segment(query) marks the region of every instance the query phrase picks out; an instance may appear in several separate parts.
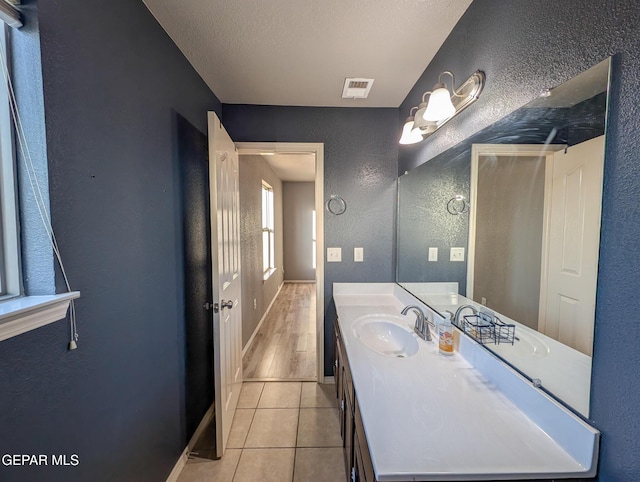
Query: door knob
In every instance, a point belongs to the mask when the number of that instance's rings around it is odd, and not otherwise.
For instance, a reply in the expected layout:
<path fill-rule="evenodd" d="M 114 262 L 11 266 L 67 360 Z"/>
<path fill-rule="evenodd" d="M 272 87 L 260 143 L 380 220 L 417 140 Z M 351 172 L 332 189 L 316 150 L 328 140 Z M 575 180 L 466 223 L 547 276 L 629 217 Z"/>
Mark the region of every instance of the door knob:
<path fill-rule="evenodd" d="M 224 301 L 226 300 L 221 300 L 220 307 L 221 305 L 221 309 L 228 308 L 228 309 L 232 309 L 234 305 L 233 301 L 232 300 Z"/>

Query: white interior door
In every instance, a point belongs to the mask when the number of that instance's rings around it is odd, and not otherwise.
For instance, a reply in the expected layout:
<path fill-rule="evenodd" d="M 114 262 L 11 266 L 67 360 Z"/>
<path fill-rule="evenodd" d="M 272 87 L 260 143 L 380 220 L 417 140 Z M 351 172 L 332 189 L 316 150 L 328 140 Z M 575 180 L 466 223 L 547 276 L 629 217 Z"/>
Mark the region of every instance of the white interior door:
<path fill-rule="evenodd" d="M 212 263 L 214 286 L 213 290 L 214 310 L 214 368 L 216 435 L 217 455 L 221 457 L 225 450 L 242 383 L 242 359 L 240 249 L 239 222 L 239 188 L 238 155 L 234 144 L 215 113 L 209 112 L 208 119 L 210 182 L 211 189 Z"/>
<path fill-rule="evenodd" d="M 556 152 L 554 161 L 549 220 L 548 256 L 546 294 L 544 333 L 588 355 L 592 352 L 600 229 L 603 165 L 604 157 L 604 135 L 568 148 L 567 152 Z"/>

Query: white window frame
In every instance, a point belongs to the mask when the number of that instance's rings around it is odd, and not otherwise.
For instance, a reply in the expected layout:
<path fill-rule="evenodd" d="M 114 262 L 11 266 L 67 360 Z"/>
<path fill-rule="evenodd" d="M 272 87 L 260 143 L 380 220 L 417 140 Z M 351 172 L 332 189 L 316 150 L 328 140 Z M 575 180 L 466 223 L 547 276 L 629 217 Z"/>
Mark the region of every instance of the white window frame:
<path fill-rule="evenodd" d="M 0 88 L 0 302 L 15 297 L 22 295 L 21 282 L 20 253 L 18 227 L 16 159 L 15 155 L 9 97 L 4 82 L 4 75 L 0 73 L 0 80 L 3 84 Z M 9 53 L 7 47 L 7 32 L 6 27 L 3 23 L 0 32 L 0 41 L 2 50 L 7 53 L 9 59 Z"/>
<path fill-rule="evenodd" d="M 3 73 L 0 73 L 0 342 L 56 321 L 65 319 L 71 300 L 80 297 L 79 291 L 49 295 L 25 296 L 22 285 L 21 254 L 17 192 L 17 158 L 14 141 L 14 135 L 9 98 Z M 0 46 L 6 54 L 8 67 L 11 58 L 8 46 L 9 28 L 0 20 Z"/>
<path fill-rule="evenodd" d="M 275 263 L 275 211 L 274 192 L 272 186 L 262 179 L 261 195 L 262 211 L 262 226 L 263 264 L 263 280 L 267 280 L 276 270 Z"/>

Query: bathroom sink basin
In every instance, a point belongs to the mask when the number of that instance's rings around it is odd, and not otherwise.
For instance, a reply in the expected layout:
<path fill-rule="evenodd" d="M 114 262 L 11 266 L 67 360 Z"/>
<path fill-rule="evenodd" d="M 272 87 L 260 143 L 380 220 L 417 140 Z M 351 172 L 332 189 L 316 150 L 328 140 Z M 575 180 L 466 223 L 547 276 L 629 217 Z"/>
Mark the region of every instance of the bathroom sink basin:
<path fill-rule="evenodd" d="M 399 315 L 379 314 L 365 315 L 355 320 L 353 326 L 353 332 L 356 338 L 368 348 L 377 353 L 385 356 L 394 357 L 408 357 L 417 353 L 419 346 L 417 340 L 413 334 L 408 328 L 404 328 L 407 324 L 407 318 Z"/>

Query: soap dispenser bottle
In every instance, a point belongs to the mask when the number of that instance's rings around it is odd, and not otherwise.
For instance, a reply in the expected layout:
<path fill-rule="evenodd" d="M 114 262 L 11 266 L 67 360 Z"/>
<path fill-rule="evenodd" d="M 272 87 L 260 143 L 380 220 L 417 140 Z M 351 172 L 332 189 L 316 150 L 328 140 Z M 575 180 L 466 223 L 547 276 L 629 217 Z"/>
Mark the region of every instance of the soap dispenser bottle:
<path fill-rule="evenodd" d="M 439 352 L 444 355 L 451 355 L 454 353 L 453 332 L 454 328 L 450 318 L 451 315 L 448 313 L 444 313 L 444 319 L 438 325 L 438 336 Z"/>

